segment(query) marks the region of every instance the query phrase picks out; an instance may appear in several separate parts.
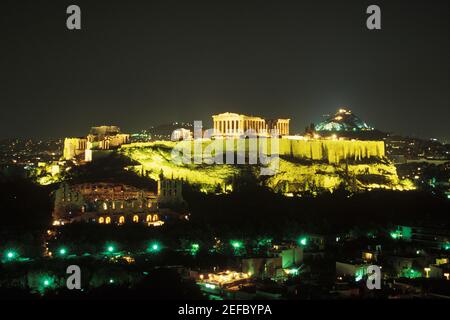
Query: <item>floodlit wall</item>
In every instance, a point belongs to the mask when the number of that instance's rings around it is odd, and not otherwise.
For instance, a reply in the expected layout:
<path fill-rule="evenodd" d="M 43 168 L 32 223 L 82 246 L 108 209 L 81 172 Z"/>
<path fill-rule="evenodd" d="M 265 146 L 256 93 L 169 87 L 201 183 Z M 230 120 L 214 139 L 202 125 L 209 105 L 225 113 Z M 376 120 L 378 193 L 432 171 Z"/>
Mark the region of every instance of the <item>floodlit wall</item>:
<path fill-rule="evenodd" d="M 63 158 L 66 160 L 71 160 L 78 156 L 83 155 L 85 151 L 87 144 L 87 140 L 84 138 L 65 138 L 64 143 Z"/>
<path fill-rule="evenodd" d="M 280 139 L 280 155 L 291 156 L 295 158 L 304 158 L 314 160 L 327 160 L 330 164 L 339 163 L 343 160 L 349 159 L 357 161 L 370 158 L 381 158 L 385 156 L 385 149 L 383 141 L 360 141 L 338 140 L 294 140 Z"/>
<path fill-rule="evenodd" d="M 191 157 L 197 156 L 205 159 L 205 155 L 214 155 L 218 153 L 224 153 L 228 150 L 232 151 L 243 150 L 256 150 L 258 153 L 261 148 L 263 154 L 272 154 L 272 150 L 278 145 L 279 151 L 279 155 L 301 159 L 306 159 L 318 161 L 326 161 L 331 164 L 338 164 L 343 160 L 353 160 L 358 161 L 371 158 L 381 158 L 385 157 L 385 148 L 384 141 L 362 141 L 340 140 L 306 140 L 274 139 L 263 139 L 231 139 L 200 141 L 182 141 L 173 145 L 181 152 L 188 154 L 190 153 Z"/>

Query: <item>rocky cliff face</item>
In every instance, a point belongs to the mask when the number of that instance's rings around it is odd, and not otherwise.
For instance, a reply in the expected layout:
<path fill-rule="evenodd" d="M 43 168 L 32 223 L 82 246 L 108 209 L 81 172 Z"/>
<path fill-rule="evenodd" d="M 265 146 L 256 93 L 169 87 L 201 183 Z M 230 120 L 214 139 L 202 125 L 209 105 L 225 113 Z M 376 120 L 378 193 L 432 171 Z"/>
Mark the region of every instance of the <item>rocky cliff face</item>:
<path fill-rule="evenodd" d="M 189 183 L 200 185 L 203 191 L 227 190 L 231 188 L 235 177 L 239 176 L 243 170 L 248 171 L 249 166 L 259 182 L 277 192 L 288 194 L 307 192 L 317 193 L 325 191 L 333 191 L 340 187 L 353 191 L 368 190 L 380 188 L 396 190 L 407 190 L 415 188 L 409 181 L 402 181 L 398 178 L 395 166 L 384 157 L 384 143 L 380 141 L 339 141 L 333 140 L 301 141 L 277 139 L 279 153 L 280 157 L 270 159 L 270 163 L 263 165 L 259 163 L 254 165 L 244 164 L 205 164 L 205 159 L 211 160 L 211 153 L 214 157 L 220 154 L 226 161 L 226 154 L 236 156 L 237 142 L 226 152 L 225 141 L 208 142 L 201 142 L 196 148 L 193 141 L 185 141 L 180 144 L 165 141 L 159 142 L 130 144 L 122 147 L 119 152 L 137 161 L 142 165 L 137 169 L 156 180 L 162 169 L 166 177 L 182 178 Z M 278 161 L 276 174 L 268 176 L 258 176 L 259 168 L 270 166 L 274 161 Z M 252 141 L 245 141 L 245 150 L 247 150 Z M 271 143 L 265 152 L 271 153 Z M 200 158 L 201 162 L 195 163 L 195 157 Z M 174 148 L 178 148 L 180 152 L 174 152 Z M 185 161 L 181 161 L 183 156 Z"/>

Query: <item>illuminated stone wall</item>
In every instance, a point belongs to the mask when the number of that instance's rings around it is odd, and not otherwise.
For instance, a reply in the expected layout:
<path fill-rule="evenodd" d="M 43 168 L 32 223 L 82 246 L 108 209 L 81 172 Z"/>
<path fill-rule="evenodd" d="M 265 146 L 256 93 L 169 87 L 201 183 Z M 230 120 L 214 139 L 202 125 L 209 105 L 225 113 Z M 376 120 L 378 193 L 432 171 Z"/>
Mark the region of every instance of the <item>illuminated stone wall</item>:
<path fill-rule="evenodd" d="M 64 142 L 63 159 L 67 160 L 71 160 L 77 157 L 82 156 L 83 156 L 85 151 L 87 147 L 87 139 L 85 138 L 65 138 Z"/>
<path fill-rule="evenodd" d="M 227 150 L 231 150 L 235 151 L 241 148 L 247 152 L 251 148 L 259 151 L 261 141 L 267 141 L 267 148 L 262 149 L 264 154 L 272 154 L 273 147 L 278 143 L 279 149 L 279 155 L 282 156 L 319 161 L 326 161 L 331 164 L 337 164 L 346 159 L 357 161 L 361 161 L 365 159 L 374 158 L 380 159 L 385 157 L 385 148 L 384 141 L 362 141 L 340 140 L 309 140 L 271 139 L 228 139 L 197 142 L 191 141 L 184 141 L 171 145 L 186 153 L 191 152 L 191 157 L 198 156 L 201 149 L 203 159 L 209 153 L 215 154 L 217 152 L 223 153 Z M 196 142 L 201 148 L 195 146 Z M 238 146 L 242 143 L 242 147 Z"/>
<path fill-rule="evenodd" d="M 338 140 L 296 140 L 280 139 L 280 155 L 291 156 L 295 158 L 301 158 L 313 160 L 325 160 L 331 164 L 340 162 L 347 159 L 358 161 L 370 158 L 383 158 L 385 155 L 385 147 L 383 141 L 360 141 Z"/>

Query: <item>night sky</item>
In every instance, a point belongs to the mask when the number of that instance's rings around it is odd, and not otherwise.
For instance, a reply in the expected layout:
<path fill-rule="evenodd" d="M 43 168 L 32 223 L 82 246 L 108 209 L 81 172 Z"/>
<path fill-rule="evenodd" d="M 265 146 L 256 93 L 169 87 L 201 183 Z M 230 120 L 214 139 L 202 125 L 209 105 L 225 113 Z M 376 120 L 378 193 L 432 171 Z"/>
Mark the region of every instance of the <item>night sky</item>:
<path fill-rule="evenodd" d="M 427 138 L 432 137 L 450 140 L 449 120 L 450 116 L 450 6 L 448 0 L 333 1 L 309 0 L 281 1 L 212 0 L 156 1 L 98 1 L 39 1 L 1 1 L 0 24 L 1 57 L 0 64 L 0 138 L 15 137 L 57 137 L 85 135 L 92 125 L 117 124 L 126 132 L 133 132 L 166 122 L 202 120 L 210 127 L 212 114 L 228 111 L 270 117 L 291 117 L 291 131 L 302 132 L 306 125 L 323 120 L 322 114 L 334 113 L 338 107 L 346 105 L 370 125 L 378 129 Z M 379 4 L 382 11 L 382 31 L 369 31 L 366 27 L 366 7 L 371 4 Z M 82 31 L 69 31 L 66 27 L 66 7 L 71 4 L 80 5 L 82 12 Z"/>

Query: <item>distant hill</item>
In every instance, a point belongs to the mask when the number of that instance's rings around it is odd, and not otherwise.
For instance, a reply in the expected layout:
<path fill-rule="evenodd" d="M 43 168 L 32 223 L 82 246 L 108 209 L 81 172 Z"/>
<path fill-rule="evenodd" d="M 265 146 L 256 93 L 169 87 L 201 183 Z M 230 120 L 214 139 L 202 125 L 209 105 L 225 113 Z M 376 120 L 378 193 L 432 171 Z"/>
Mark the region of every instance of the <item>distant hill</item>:
<path fill-rule="evenodd" d="M 184 129 L 192 130 L 193 132 L 193 124 L 188 122 L 187 123 L 183 122 L 175 122 L 167 124 L 163 124 L 153 127 L 149 128 L 147 131 L 151 134 L 152 138 L 152 140 L 170 140 L 172 134 L 175 130 L 183 128 Z"/>

